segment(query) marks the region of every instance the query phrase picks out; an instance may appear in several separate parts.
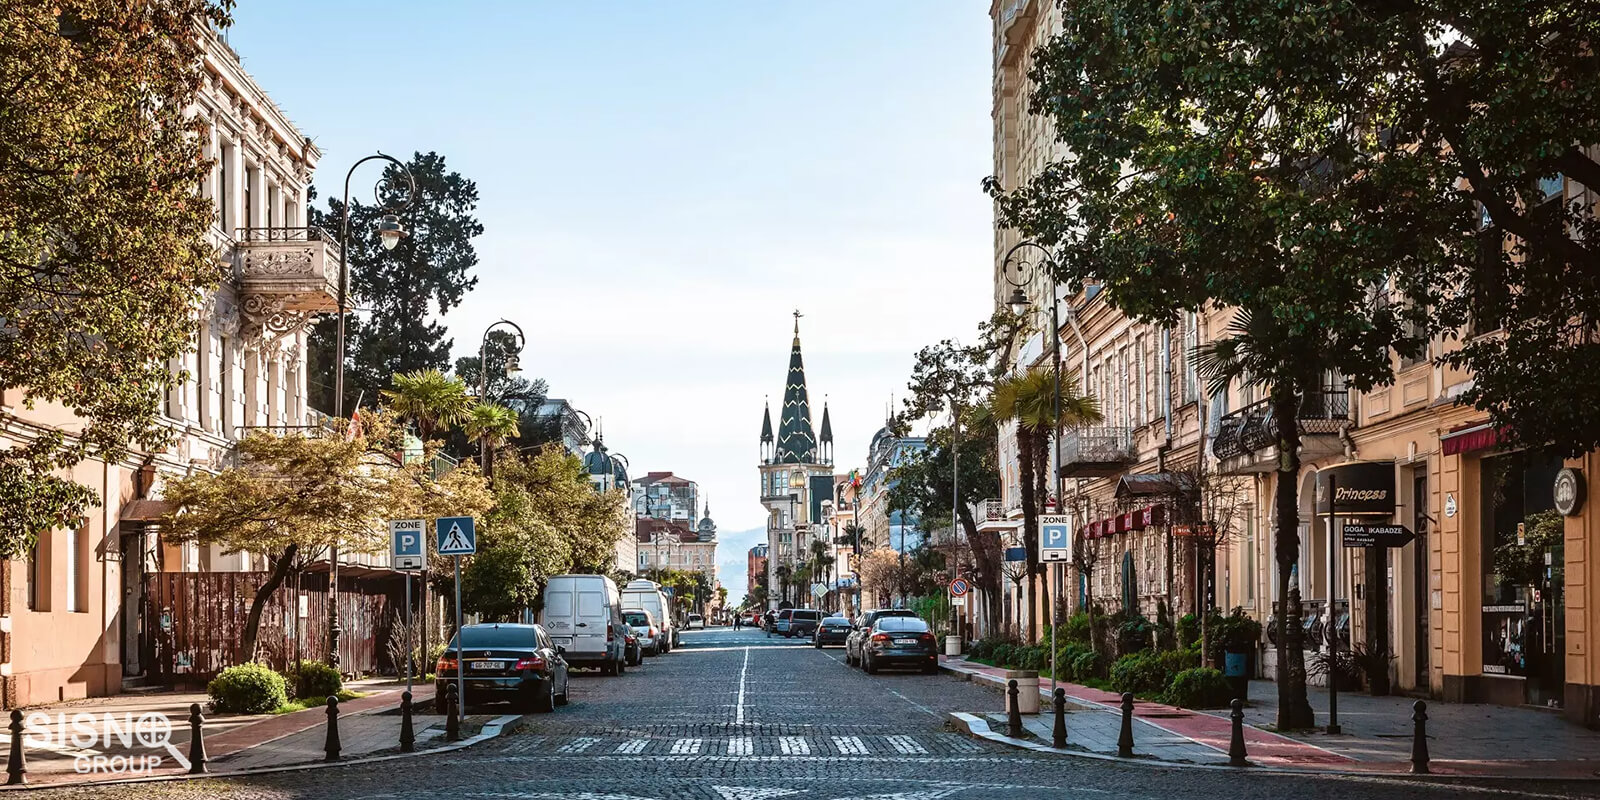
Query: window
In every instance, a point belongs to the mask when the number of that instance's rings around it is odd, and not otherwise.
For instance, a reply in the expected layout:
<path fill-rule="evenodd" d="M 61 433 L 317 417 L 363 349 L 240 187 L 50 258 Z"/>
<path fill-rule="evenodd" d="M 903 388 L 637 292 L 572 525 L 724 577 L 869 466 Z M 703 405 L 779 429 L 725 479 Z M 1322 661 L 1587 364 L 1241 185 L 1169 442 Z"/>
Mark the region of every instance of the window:
<path fill-rule="evenodd" d="M 1193 312 L 1184 312 L 1182 334 L 1183 338 L 1181 356 L 1183 364 L 1183 378 L 1181 388 L 1181 402 L 1186 403 L 1198 401 L 1199 383 L 1197 370 L 1194 359 L 1198 346 L 1198 326 L 1197 315 Z"/>
<path fill-rule="evenodd" d="M 258 170 L 247 167 L 245 172 L 242 196 L 243 204 L 241 217 L 242 227 L 248 229 L 253 227 L 256 219 L 255 208 L 253 201 L 254 195 L 254 188 L 259 176 Z"/>
<path fill-rule="evenodd" d="M 1508 297 L 1506 266 L 1505 237 L 1503 232 L 1494 222 L 1487 208 L 1480 205 L 1477 237 L 1479 254 L 1477 273 L 1474 277 L 1470 331 L 1473 336 L 1499 330 Z"/>
<path fill-rule="evenodd" d="M 66 530 L 66 547 L 67 553 L 66 576 L 67 582 L 66 591 L 68 612 L 87 612 L 87 577 L 82 549 L 87 537 L 86 533 L 87 521 L 80 527 Z"/>
<path fill-rule="evenodd" d="M 218 211 L 218 220 L 225 233 L 231 234 L 230 223 L 235 222 L 234 213 L 231 207 L 232 200 L 230 167 L 234 151 L 233 147 L 222 145 L 220 149 L 218 165 L 218 179 L 219 183 L 217 195 Z"/>
<path fill-rule="evenodd" d="M 1241 510 L 1244 524 L 1242 555 L 1242 572 L 1243 578 L 1242 597 L 1245 604 L 1253 606 L 1255 597 L 1257 552 L 1256 547 L 1256 522 L 1253 506 L 1243 506 Z"/>
<path fill-rule="evenodd" d="M 28 608 L 33 611 L 49 611 L 49 551 L 46 532 L 39 535 L 30 553 L 28 561 Z"/>

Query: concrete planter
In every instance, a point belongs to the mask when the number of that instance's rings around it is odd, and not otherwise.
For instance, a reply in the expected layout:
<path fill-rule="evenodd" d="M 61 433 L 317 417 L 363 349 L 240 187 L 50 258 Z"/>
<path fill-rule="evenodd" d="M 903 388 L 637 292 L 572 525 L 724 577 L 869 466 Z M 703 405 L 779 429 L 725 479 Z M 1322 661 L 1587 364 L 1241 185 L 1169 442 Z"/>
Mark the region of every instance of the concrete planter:
<path fill-rule="evenodd" d="M 1007 688 L 1003 694 L 1002 710 L 1009 710 L 1009 681 L 1016 680 L 1018 687 L 1018 709 L 1021 714 L 1040 714 L 1041 698 L 1039 691 L 1039 676 L 1037 671 L 1015 670 L 1007 670 L 1004 676 Z"/>
<path fill-rule="evenodd" d="M 961 637 L 954 635 L 947 635 L 945 638 L 945 655 L 950 656 L 959 656 L 962 652 L 962 642 Z"/>

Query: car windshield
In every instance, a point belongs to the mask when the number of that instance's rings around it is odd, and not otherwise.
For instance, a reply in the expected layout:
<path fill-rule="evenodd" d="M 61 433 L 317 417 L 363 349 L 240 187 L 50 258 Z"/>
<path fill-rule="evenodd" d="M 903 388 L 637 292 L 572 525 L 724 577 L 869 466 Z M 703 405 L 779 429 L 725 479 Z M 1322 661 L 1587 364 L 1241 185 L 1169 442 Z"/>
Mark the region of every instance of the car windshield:
<path fill-rule="evenodd" d="M 526 648 L 535 646 L 534 628 L 527 626 L 490 626 L 470 626 L 462 628 L 458 637 L 453 637 L 448 647 L 453 648 L 457 646 L 457 638 L 462 639 L 461 648 Z"/>
<path fill-rule="evenodd" d="M 649 619 L 645 613 L 641 612 L 624 612 L 624 621 L 630 626 L 645 627 L 650 625 Z"/>
<path fill-rule="evenodd" d="M 906 632 L 911 633 L 928 631 L 928 624 L 918 618 L 912 617 L 885 617 L 877 622 L 876 626 L 879 630 L 889 632 Z"/>

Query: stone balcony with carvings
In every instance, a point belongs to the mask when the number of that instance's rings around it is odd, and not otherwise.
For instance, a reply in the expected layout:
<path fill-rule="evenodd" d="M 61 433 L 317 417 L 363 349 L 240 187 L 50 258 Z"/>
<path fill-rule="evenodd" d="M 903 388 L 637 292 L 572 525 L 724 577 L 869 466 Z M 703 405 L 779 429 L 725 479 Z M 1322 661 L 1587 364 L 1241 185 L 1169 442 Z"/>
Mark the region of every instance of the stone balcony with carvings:
<path fill-rule="evenodd" d="M 340 255 L 338 245 L 326 231 L 314 226 L 301 227 L 243 228 L 238 230 L 235 240 L 240 291 L 241 333 L 248 339 L 277 339 L 301 330 L 319 315 L 335 312 L 337 307 Z"/>

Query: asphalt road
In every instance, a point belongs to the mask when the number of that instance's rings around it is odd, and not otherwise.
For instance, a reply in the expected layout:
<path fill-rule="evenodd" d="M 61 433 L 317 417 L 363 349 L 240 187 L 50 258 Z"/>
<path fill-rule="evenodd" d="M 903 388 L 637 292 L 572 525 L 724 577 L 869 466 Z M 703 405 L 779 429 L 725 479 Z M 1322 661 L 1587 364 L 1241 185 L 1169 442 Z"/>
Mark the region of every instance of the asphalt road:
<path fill-rule="evenodd" d="M 228 779 L 44 791 L 44 797 L 153 797 L 339 798 L 347 800 L 511 800 L 665 800 L 685 797 L 712 800 L 931 800 L 944 797 L 1007 800 L 1042 798 L 1288 798 L 1401 798 L 1425 800 L 1479 796 L 1594 796 L 1599 787 L 1519 786 L 1495 788 L 1373 780 L 1180 769 L 1016 751 L 946 730 L 946 712 L 980 710 L 999 706 L 999 692 L 949 677 L 904 672 L 871 676 L 843 664 L 841 651 L 725 628 L 686 633 L 682 647 L 615 678 L 575 674 L 572 704 L 551 714 L 529 715 L 515 731 L 460 752 L 377 763 Z"/>

